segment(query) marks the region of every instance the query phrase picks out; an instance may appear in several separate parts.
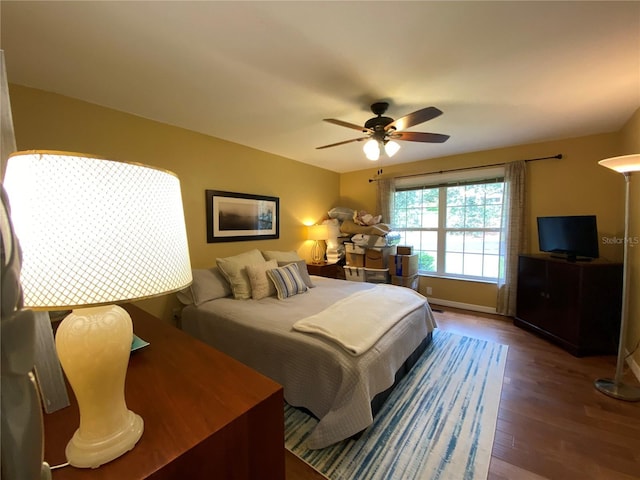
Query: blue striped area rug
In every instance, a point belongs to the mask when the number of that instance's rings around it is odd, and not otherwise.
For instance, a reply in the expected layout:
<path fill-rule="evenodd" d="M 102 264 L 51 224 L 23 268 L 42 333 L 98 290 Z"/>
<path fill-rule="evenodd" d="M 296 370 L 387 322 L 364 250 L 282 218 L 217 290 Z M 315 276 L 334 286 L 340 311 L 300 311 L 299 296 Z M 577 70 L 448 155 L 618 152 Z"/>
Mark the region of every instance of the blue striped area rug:
<path fill-rule="evenodd" d="M 508 346 L 436 330 L 431 344 L 410 372 L 398 385 L 370 426 L 357 440 L 346 440 L 323 449 L 310 450 L 305 447 L 305 440 L 317 423 L 314 418 L 285 404 L 285 445 L 287 449 L 331 480 L 392 480 L 431 479 L 471 480 L 486 479 L 491 455 Z"/>

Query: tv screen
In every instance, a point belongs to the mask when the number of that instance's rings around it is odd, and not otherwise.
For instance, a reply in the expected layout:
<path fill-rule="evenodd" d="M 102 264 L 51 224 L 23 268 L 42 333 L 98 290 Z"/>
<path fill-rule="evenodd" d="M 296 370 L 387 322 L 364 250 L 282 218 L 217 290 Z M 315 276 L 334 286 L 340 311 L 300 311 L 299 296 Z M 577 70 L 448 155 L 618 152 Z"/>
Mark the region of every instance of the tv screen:
<path fill-rule="evenodd" d="M 596 215 L 586 215 L 582 216 L 561 216 L 537 217 L 539 245 L 539 249 L 543 252 L 548 252 L 561 255 L 571 261 L 583 259 L 593 259 L 599 257 L 599 245 L 596 219 Z"/>

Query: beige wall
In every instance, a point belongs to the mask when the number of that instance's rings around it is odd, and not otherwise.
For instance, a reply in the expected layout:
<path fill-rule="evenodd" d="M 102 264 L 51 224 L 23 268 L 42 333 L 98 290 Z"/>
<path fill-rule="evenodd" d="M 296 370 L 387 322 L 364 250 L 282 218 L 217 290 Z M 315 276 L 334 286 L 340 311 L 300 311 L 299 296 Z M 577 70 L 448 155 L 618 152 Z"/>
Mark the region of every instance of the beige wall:
<path fill-rule="evenodd" d="M 636 244 L 640 239 L 640 173 L 636 173 L 631 177 L 630 190 L 630 224 L 629 239 L 633 241 L 630 243 L 628 269 L 629 267 L 629 319 L 626 340 L 626 348 L 632 352 L 640 339 L 640 245 Z M 620 148 L 619 155 L 640 154 L 640 107 L 621 130 L 620 139 Z M 640 351 L 636 351 L 634 357 L 636 365 L 640 365 Z M 618 174 L 619 190 L 624 189 L 622 176 Z M 621 201 L 619 209 L 621 212 L 623 207 Z"/>
<path fill-rule="evenodd" d="M 133 161 L 164 168 L 174 172 L 180 177 L 192 266 L 195 268 L 213 266 L 216 258 L 235 254 L 253 248 L 264 250 L 296 250 L 305 258 L 309 257 L 310 242 L 305 240 L 304 224 L 314 223 L 322 218 L 330 208 L 337 205 L 339 194 L 339 174 L 190 131 L 46 92 L 10 84 L 10 95 L 18 150 L 43 149 L 83 152 L 123 161 Z M 212 244 L 206 242 L 205 189 L 214 189 L 280 197 L 280 239 Z M 161 318 L 170 320 L 173 307 L 178 306 L 175 295 L 140 302 L 142 307 Z"/>
<path fill-rule="evenodd" d="M 512 147 L 433 159 L 401 165 L 376 164 L 374 168 L 340 175 L 341 205 L 373 212 L 375 208 L 375 182 L 369 184 L 368 179 L 374 176 L 378 168 L 382 168 L 384 177 L 398 176 L 506 162 L 517 160 L 553 156 L 560 153 L 564 156 L 561 160 L 552 159 L 527 163 L 527 192 L 526 196 L 527 234 L 528 243 L 523 253 L 538 252 L 536 216 L 597 214 L 600 236 L 621 236 L 623 229 L 623 220 L 619 209 L 623 199 L 620 176 L 598 165 L 598 160 L 616 154 L 619 143 L 618 134 L 602 134 L 586 137 Z M 428 277 L 421 277 L 419 290 L 426 295 L 426 287 L 432 287 L 431 297 L 457 303 L 475 305 L 491 309 L 496 305 L 496 286 L 492 284 Z M 622 260 L 622 250 L 620 246 L 601 244 L 601 256 L 614 261 Z"/>

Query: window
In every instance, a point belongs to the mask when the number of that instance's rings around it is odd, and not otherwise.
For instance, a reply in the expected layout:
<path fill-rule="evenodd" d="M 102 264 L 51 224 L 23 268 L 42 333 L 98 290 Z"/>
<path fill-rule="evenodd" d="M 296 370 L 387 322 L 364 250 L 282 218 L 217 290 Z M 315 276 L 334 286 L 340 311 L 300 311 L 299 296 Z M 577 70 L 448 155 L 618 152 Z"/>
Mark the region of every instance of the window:
<path fill-rule="evenodd" d="M 393 226 L 401 235 L 401 244 L 411 245 L 419 257 L 419 272 L 438 275 L 496 281 L 503 263 L 500 258 L 501 226 L 504 183 L 502 169 L 493 169 L 483 173 L 471 171 L 464 172 L 465 178 L 460 178 L 460 172 L 445 178 L 441 175 L 397 180 L 393 209 Z M 485 178 L 491 173 L 493 178 Z M 469 178 L 474 173 L 476 178 Z"/>

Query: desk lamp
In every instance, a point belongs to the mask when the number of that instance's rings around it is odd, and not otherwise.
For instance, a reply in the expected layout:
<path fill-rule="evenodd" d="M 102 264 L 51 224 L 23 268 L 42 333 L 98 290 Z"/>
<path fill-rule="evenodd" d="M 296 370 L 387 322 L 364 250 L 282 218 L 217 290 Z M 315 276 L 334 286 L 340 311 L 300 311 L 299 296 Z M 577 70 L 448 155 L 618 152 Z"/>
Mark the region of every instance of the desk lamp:
<path fill-rule="evenodd" d="M 9 155 L 4 184 L 10 201 L 14 228 L 22 248 L 23 256 L 21 276 L 25 308 L 40 310 L 74 310 L 61 322 L 56 334 L 56 348 L 60 362 L 77 399 L 80 413 L 80 423 L 65 450 L 70 465 L 83 468 L 95 468 L 120 456 L 133 448 L 143 433 L 143 419 L 127 408 L 124 395 L 125 378 L 133 336 L 132 323 L 128 313 L 113 302 L 134 301 L 180 290 L 192 281 L 179 179 L 170 172 L 138 164 L 118 162 L 81 154 L 50 151 L 25 151 Z"/>
<path fill-rule="evenodd" d="M 631 172 L 640 171 L 640 154 L 633 154 L 605 159 L 597 162 L 601 165 L 623 174 L 625 178 L 625 210 L 623 254 L 623 276 L 621 320 L 616 373 L 613 379 L 606 378 L 595 380 L 595 388 L 605 394 L 617 399 L 629 401 L 640 401 L 640 388 L 632 385 L 626 385 L 623 381 L 623 372 L 625 360 L 625 350 L 626 328 L 628 319 L 629 289 L 629 267 L 628 263 L 629 233 L 630 187 Z"/>

